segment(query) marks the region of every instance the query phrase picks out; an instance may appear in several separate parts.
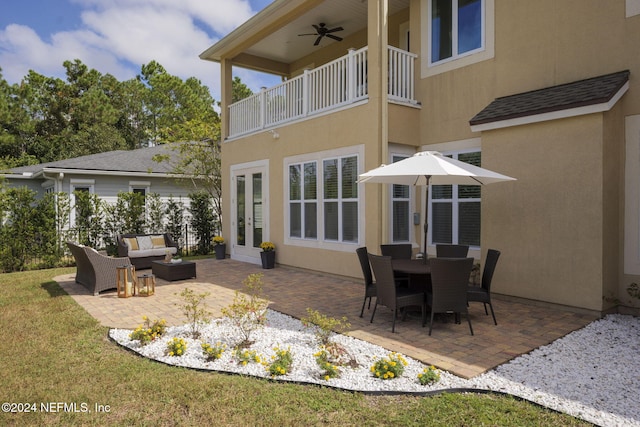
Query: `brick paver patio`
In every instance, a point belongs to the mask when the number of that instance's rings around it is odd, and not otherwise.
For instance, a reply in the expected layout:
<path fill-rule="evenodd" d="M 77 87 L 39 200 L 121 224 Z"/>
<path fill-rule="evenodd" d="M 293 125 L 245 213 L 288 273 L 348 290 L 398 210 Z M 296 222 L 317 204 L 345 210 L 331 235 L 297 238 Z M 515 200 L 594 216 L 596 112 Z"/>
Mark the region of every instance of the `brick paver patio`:
<path fill-rule="evenodd" d="M 75 274 L 54 278 L 87 312 L 105 326 L 132 329 L 141 324 L 143 315 L 156 319 L 165 318 L 169 325 L 183 324 L 185 320 L 178 305 L 183 301 L 179 294 L 184 288 L 190 288 L 197 294 L 208 292 L 212 293 L 206 300 L 207 307 L 216 317 L 220 317 L 220 309 L 232 303 L 235 290 L 242 289 L 242 281 L 251 273 L 263 273 L 264 293 L 271 301 L 270 308 L 298 318 L 306 315 L 306 309 L 310 307 L 332 317 L 347 316 L 351 326 L 349 335 L 407 355 L 465 378 L 476 376 L 519 355 L 551 342 L 595 320 L 596 316 L 543 305 L 511 301 L 494 296 L 494 304 L 498 325 L 494 325 L 491 316 L 486 316 L 482 303 L 471 303 L 470 312 L 475 335 L 471 336 L 465 318 L 460 325 L 450 321 L 435 321 L 432 336 L 428 336 L 428 326 L 423 329 L 419 317 L 396 322 L 396 333 L 391 333 L 392 313 L 384 307 L 378 307 L 374 323 L 369 323 L 371 310 L 366 310 L 363 318 L 359 317 L 364 291 L 360 280 L 279 266 L 270 270 L 264 270 L 259 266 L 228 259 L 223 260 L 206 259 L 197 261 L 197 279 L 169 282 L 157 279 L 156 295 L 149 297 L 117 298 L 115 291 L 109 291 L 96 297 L 74 282 Z"/>

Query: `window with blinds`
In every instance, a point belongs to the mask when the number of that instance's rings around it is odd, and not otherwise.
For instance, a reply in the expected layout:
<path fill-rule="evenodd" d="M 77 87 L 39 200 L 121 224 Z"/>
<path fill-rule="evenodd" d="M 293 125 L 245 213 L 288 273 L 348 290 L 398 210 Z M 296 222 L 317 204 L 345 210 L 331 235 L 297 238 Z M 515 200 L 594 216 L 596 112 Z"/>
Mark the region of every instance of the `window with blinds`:
<path fill-rule="evenodd" d="M 406 185 L 392 185 L 391 194 L 391 201 L 392 241 L 395 242 L 410 242 L 410 187 Z M 409 156 L 393 155 L 392 160 L 394 163 L 408 157 Z"/>
<path fill-rule="evenodd" d="M 430 218 L 431 244 L 463 244 L 476 247 L 480 247 L 481 203 L 481 186 L 451 185 L 434 185 L 430 189 L 431 214 Z M 447 156 L 477 166 L 481 166 L 481 151 L 451 153 Z"/>
<path fill-rule="evenodd" d="M 289 237 L 298 239 L 317 240 L 319 236 L 325 241 L 336 242 L 358 242 L 358 187 L 356 182 L 358 177 L 358 156 L 345 156 L 292 164 L 288 164 L 289 192 L 288 199 L 289 211 Z"/>

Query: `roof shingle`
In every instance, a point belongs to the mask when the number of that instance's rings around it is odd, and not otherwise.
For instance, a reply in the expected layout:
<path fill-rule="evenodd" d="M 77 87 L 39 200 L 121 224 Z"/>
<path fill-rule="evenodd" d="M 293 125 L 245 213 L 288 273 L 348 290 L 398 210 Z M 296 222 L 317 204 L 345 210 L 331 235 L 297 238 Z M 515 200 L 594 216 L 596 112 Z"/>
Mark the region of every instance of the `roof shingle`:
<path fill-rule="evenodd" d="M 471 126 L 563 110 L 609 102 L 629 79 L 629 70 L 619 72 L 569 83 L 518 94 L 497 98 L 470 120 Z"/>

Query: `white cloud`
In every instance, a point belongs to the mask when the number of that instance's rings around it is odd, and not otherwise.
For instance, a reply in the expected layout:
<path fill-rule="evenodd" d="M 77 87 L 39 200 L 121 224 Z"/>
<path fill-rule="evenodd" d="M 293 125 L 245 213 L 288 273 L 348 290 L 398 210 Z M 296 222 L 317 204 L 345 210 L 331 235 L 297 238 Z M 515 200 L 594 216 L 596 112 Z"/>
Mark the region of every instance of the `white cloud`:
<path fill-rule="evenodd" d="M 219 66 L 215 63 L 199 60 L 198 55 L 223 36 L 247 20 L 255 13 L 248 0 L 74 0 L 84 8 L 81 16 L 82 25 L 76 30 L 58 32 L 50 36 L 50 41 L 44 41 L 33 29 L 20 25 L 10 25 L 0 31 L 0 64 L 4 78 L 11 83 L 19 82 L 31 68 L 41 74 L 65 78 L 62 63 L 66 60 L 80 59 L 84 64 L 103 73 L 110 73 L 122 80 L 132 78 L 139 73 L 142 65 L 154 60 L 162 64 L 169 73 L 185 78 L 195 76 L 209 87 L 215 99 L 219 101 Z M 253 90 L 258 89 L 259 82 L 247 82 Z"/>

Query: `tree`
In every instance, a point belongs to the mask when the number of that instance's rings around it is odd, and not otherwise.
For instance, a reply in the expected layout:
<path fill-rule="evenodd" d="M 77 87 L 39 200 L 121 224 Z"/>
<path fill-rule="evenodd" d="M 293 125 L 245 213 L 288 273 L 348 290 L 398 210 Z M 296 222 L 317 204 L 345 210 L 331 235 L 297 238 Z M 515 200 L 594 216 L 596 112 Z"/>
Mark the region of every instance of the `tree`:
<path fill-rule="evenodd" d="M 189 196 L 191 200 L 189 210 L 191 214 L 191 225 L 195 232 L 198 242 L 198 248 L 197 253 L 205 255 L 211 252 L 212 245 L 212 237 L 216 231 L 215 228 L 215 218 L 211 206 L 211 197 L 206 191 L 198 191 L 190 194 Z"/>

